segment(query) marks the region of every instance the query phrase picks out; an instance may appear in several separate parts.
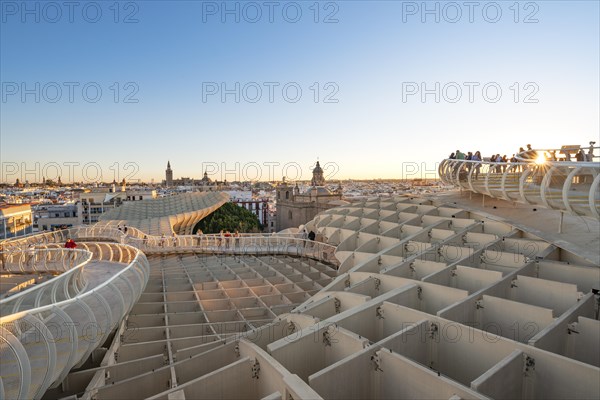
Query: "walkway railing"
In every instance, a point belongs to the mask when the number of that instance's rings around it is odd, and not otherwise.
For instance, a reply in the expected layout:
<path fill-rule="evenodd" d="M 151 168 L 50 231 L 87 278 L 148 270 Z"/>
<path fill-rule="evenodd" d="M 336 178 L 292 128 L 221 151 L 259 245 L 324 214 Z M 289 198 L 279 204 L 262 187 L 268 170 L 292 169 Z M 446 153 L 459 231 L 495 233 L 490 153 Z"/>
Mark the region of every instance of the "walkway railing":
<path fill-rule="evenodd" d="M 57 277 L 0 301 L 0 356 L 2 368 L 0 390 L 0 397 L 10 399 L 40 398 L 51 385 L 60 383 L 71 369 L 82 364 L 94 350 L 104 342 L 139 298 L 149 278 L 149 264 L 143 252 L 130 246 L 112 243 L 89 243 L 86 250 L 48 249 L 35 249 L 42 256 L 52 254 L 55 258 L 66 260 L 74 255 L 85 254 L 88 260 L 75 265 Z M 91 288 L 83 272 L 93 258 L 99 262 L 118 262 L 129 261 L 123 268 L 112 271 L 108 279 L 96 282 Z M 21 270 L 35 272 L 40 266 L 23 263 L 17 252 L 12 252 L 7 258 L 7 266 Z"/>
<path fill-rule="evenodd" d="M 17 238 L 4 240 L 0 244 L 0 249 L 7 251 L 14 249 L 20 250 L 31 245 L 37 246 L 52 243 L 65 243 L 68 238 L 77 239 L 106 240 L 120 243 L 125 235 L 115 227 L 96 226 L 86 226 L 76 227 L 54 231 L 42 232 Z"/>
<path fill-rule="evenodd" d="M 252 254 L 277 254 L 310 257 L 325 262 L 340 265 L 334 255 L 336 247 L 325 243 L 303 239 L 301 233 L 290 234 L 268 233 L 241 233 L 238 237 L 215 234 L 169 236 L 159 236 L 147 235 L 135 228 L 128 227 L 127 234 L 112 226 L 101 226 L 77 227 L 4 241 L 0 245 L 6 251 L 21 251 L 29 245 L 41 246 L 53 243 L 57 244 L 64 243 L 69 238 L 74 239 L 80 245 L 86 244 L 77 240 L 108 240 L 131 245 L 147 253 L 157 252 L 180 251 L 194 251 L 210 253 L 239 255 Z"/>
<path fill-rule="evenodd" d="M 22 251 L 14 251 L 0 253 L 0 272 L 25 273 L 60 272 L 64 272 L 78 265 L 88 262 L 93 255 L 89 252 L 84 250 L 59 248 L 61 249 L 48 249 L 32 248 Z"/>
<path fill-rule="evenodd" d="M 326 243 L 308 240 L 289 234 L 284 235 L 274 234 L 248 234 L 237 237 L 231 236 L 223 236 L 216 234 L 208 234 L 206 235 L 188 235 L 167 237 L 151 236 L 142 239 L 134 237 L 128 237 L 124 239 L 125 243 L 135 246 L 148 254 L 156 252 L 192 251 L 221 254 L 244 255 L 271 255 L 276 254 L 307 257 L 339 266 L 339 262 L 334 254 L 336 247 Z"/>
<path fill-rule="evenodd" d="M 438 170 L 440 177 L 444 183 L 496 198 L 528 204 L 543 206 L 547 208 L 568 212 L 578 215 L 589 216 L 600 219 L 600 162 L 591 162 L 553 161 L 541 158 L 529 159 L 524 154 L 520 154 L 518 159 L 530 161 L 510 163 L 446 159 L 441 162 Z M 534 150 L 538 155 L 544 153 L 549 154 L 549 150 Z"/>

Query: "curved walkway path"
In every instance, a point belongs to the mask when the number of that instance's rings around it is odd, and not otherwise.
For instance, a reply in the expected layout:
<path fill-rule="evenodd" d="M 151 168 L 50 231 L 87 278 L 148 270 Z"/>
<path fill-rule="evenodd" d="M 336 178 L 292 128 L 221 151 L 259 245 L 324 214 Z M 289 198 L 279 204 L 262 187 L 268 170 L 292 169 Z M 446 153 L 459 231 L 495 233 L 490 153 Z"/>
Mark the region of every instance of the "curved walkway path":
<path fill-rule="evenodd" d="M 246 234 L 235 238 L 217 235 L 149 236 L 131 227 L 127 235 L 115 228 L 93 226 L 38 234 L 2 242 L 0 256 L 1 268 L 4 273 L 59 274 L 55 277 L 0 300 L 0 356 L 2 360 L 2 374 L 0 378 L 0 398 L 41 398 L 48 389 L 59 384 L 73 367 L 80 366 L 98 346 L 102 345 L 140 297 L 149 279 L 149 265 L 145 254 L 191 252 L 238 255 L 278 254 L 308 257 L 339 266 L 339 261 L 334 257 L 335 246 L 303 239 L 295 235 L 278 235 Z M 78 242 L 78 250 L 66 249 L 62 247 L 68 237 Z"/>
<path fill-rule="evenodd" d="M 600 162 L 588 161 L 584 162 L 554 161 L 539 157 L 540 155 L 561 150 L 544 149 L 542 150 L 533 150 L 539 158 L 533 159 L 524 153 L 518 155 L 519 162 L 510 163 L 448 159 L 442 161 L 438 170 L 439 176 L 445 184 L 496 198 L 549 208 L 583 216 L 590 216 L 600 220 Z"/>
<path fill-rule="evenodd" d="M 13 399 L 41 398 L 48 388 L 61 382 L 71 369 L 82 364 L 97 347 L 104 343 L 139 298 L 149 278 L 149 263 L 141 251 L 129 245 L 113 243 L 81 243 L 82 249 L 55 248 L 59 245 L 43 244 L 36 248 L 24 250 L 12 247 L 9 251 L 0 254 L 4 272 L 16 271 L 37 274 L 51 272 L 59 275 L 4 299 L 0 300 L 0 358 L 2 362 L 2 372 L 0 380 L 0 398 Z"/>

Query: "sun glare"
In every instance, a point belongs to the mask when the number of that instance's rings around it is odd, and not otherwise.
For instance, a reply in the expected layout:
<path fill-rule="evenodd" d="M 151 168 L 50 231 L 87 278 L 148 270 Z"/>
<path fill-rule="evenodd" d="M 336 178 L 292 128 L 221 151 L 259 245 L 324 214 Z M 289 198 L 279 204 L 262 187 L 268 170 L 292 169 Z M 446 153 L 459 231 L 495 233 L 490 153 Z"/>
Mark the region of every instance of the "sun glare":
<path fill-rule="evenodd" d="M 545 163 L 546 162 L 546 158 L 544 154 L 543 153 L 538 155 L 535 161 L 536 164 L 541 165 Z"/>

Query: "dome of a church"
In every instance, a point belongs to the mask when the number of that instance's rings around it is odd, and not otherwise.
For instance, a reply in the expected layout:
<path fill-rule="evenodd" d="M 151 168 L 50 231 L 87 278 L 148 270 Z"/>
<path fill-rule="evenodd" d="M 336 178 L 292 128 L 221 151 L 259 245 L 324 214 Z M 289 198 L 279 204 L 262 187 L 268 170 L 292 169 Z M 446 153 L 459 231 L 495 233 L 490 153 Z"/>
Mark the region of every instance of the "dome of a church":
<path fill-rule="evenodd" d="M 324 186 L 325 182 L 323 171 L 323 170 L 320 165 L 319 161 L 317 161 L 312 173 L 313 176 L 311 182 L 311 186 Z"/>
<path fill-rule="evenodd" d="M 205 172 L 203 178 L 200 180 L 203 182 L 205 182 L 209 183 L 213 181 L 208 177 L 207 172 Z"/>
<path fill-rule="evenodd" d="M 305 194 L 315 196 L 331 195 L 332 194 L 330 190 L 323 186 L 313 186 L 308 189 L 305 193 Z"/>
<path fill-rule="evenodd" d="M 315 168 L 313 170 L 313 174 L 316 173 L 323 173 L 323 170 L 320 165 L 319 161 L 317 161 L 316 164 Z"/>

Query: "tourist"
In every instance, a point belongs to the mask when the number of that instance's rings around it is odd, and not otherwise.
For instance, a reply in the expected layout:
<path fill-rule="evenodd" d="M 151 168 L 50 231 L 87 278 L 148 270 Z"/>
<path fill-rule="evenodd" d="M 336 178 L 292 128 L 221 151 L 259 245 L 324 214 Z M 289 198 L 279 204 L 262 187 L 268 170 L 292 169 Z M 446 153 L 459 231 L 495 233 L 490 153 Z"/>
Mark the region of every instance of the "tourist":
<path fill-rule="evenodd" d="M 593 162 L 594 154 L 594 146 L 596 142 L 592 141 L 590 141 L 589 144 L 590 144 L 589 149 L 587 155 L 587 161 L 592 162 Z"/>
<path fill-rule="evenodd" d="M 301 237 L 303 241 L 304 247 L 306 247 L 307 240 L 308 238 L 308 234 L 306 228 L 303 228 Z"/>
<path fill-rule="evenodd" d="M 236 230 L 234 234 L 235 242 L 235 246 L 236 248 L 239 247 L 240 238 L 240 234 L 238 230 Z"/>
<path fill-rule="evenodd" d="M 175 233 L 172 233 L 172 246 L 175 247 L 177 246 L 177 238 Z"/>
<path fill-rule="evenodd" d="M 199 246 L 201 245 L 201 241 L 203 233 L 204 232 L 200 229 L 198 229 L 196 233 L 197 241 L 197 246 Z"/>
<path fill-rule="evenodd" d="M 315 240 L 316 236 L 315 232 L 311 230 L 308 234 L 308 240 L 310 240 L 312 242 Z M 311 247 L 315 245 L 313 244 L 315 243 L 311 243 Z"/>
<path fill-rule="evenodd" d="M 225 239 L 225 248 L 229 249 L 230 243 L 231 233 L 227 230 L 224 235 Z"/>
<path fill-rule="evenodd" d="M 222 247 L 224 233 L 225 232 L 221 229 L 219 234 L 217 238 L 219 248 Z"/>
<path fill-rule="evenodd" d="M 523 162 L 522 159 L 525 158 L 525 149 L 522 147 L 520 147 L 518 152 L 515 156 L 515 160 L 520 163 Z M 522 171 L 524 166 L 520 165 L 517 168 L 518 171 Z"/>
<path fill-rule="evenodd" d="M 73 260 L 75 259 L 75 252 L 73 251 L 77 246 L 73 239 L 69 238 L 68 238 L 65 244 L 65 248 L 69 249 L 70 255 L 70 259 Z"/>
<path fill-rule="evenodd" d="M 160 247 L 164 247 L 165 246 L 166 238 L 164 232 L 161 236 L 159 244 Z"/>
<path fill-rule="evenodd" d="M 33 267 L 34 263 L 35 255 L 35 246 L 34 244 L 30 244 L 28 247 L 28 250 L 26 254 L 26 265 Z"/>
<path fill-rule="evenodd" d="M 519 159 L 518 159 L 516 154 L 513 154 L 510 160 L 511 163 L 517 163 L 517 166 L 516 166 L 514 170 L 515 172 L 519 172 L 520 171 L 522 167 L 518 163 L 520 163 Z"/>
<path fill-rule="evenodd" d="M 143 240 L 143 246 L 146 247 L 148 242 L 148 236 L 146 235 L 144 235 Z"/>
<path fill-rule="evenodd" d="M 500 159 L 503 164 L 502 167 L 502 172 L 504 173 L 507 169 L 508 165 L 507 165 L 509 161 L 507 156 L 506 154 L 502 156 L 501 159 Z"/>
<path fill-rule="evenodd" d="M 466 156 L 465 159 L 465 160 L 470 161 L 472 160 L 473 154 L 473 153 L 469 151 Z M 465 164 L 466 168 L 466 171 L 469 172 L 470 172 L 472 165 L 472 163 L 467 163 Z"/>
<path fill-rule="evenodd" d="M 525 154 L 527 154 L 527 159 L 534 160 L 537 158 L 537 153 L 534 149 L 533 151 L 531 144 L 527 144 L 527 150 Z"/>
<path fill-rule="evenodd" d="M 576 155 L 576 161 L 581 162 L 586 161 L 587 157 L 585 153 L 584 154 L 584 150 L 580 148 Z"/>
<path fill-rule="evenodd" d="M 481 162 L 482 160 L 480 151 L 476 151 L 474 155 L 472 157 L 472 161 L 476 161 L 477 162 L 475 166 L 475 178 L 477 181 L 480 172 L 481 166 Z"/>
<path fill-rule="evenodd" d="M 449 157 L 449 159 L 456 159 L 456 156 L 454 152 L 452 152 Z"/>
<path fill-rule="evenodd" d="M 465 156 L 465 154 L 461 152 L 459 151 L 461 150 L 456 150 L 455 156 L 456 160 L 464 160 Z M 453 171 L 455 174 L 458 170 L 458 169 L 462 167 L 462 163 L 458 163 L 454 166 Z"/>
<path fill-rule="evenodd" d="M 568 162 L 572 161 L 571 160 L 571 154 L 569 150 L 564 150 L 565 157 L 565 161 Z"/>

